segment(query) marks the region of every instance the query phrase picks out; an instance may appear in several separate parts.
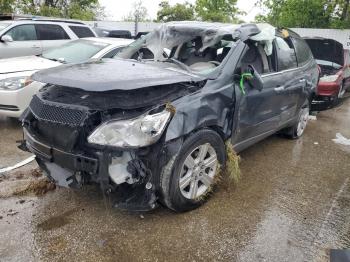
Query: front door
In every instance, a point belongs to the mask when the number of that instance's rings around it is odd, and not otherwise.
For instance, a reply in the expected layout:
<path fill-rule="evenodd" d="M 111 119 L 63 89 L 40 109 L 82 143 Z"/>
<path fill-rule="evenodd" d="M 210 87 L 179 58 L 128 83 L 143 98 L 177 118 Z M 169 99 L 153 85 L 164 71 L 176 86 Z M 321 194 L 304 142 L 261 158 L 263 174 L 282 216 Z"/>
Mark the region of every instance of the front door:
<path fill-rule="evenodd" d="M 0 58 L 7 58 L 23 56 L 32 55 L 38 55 L 42 53 L 42 47 L 41 42 L 42 41 L 38 40 L 36 30 L 34 24 L 22 24 L 24 25 L 19 25 L 12 28 L 7 31 L 4 35 L 8 35 L 12 37 L 13 42 L 0 42 Z"/>
<path fill-rule="evenodd" d="M 255 69 L 257 73 L 261 75 L 264 83 L 263 89 L 259 90 L 248 82 L 250 81 L 244 81 L 244 86 L 245 94 L 243 94 L 239 87 L 240 83 L 236 81 L 236 92 L 239 92 L 241 97 L 238 108 L 239 112 L 237 121 L 236 132 L 233 137 L 233 145 L 244 144 L 250 141 L 254 142 L 268 135 L 276 130 L 280 121 L 280 98 L 276 95 L 276 91 L 283 86 L 284 79 L 279 72 L 271 72 L 269 60 L 263 48 L 256 44 L 251 44 L 247 49 L 237 69 L 240 72 L 245 71 L 248 65 L 252 65 Z"/>

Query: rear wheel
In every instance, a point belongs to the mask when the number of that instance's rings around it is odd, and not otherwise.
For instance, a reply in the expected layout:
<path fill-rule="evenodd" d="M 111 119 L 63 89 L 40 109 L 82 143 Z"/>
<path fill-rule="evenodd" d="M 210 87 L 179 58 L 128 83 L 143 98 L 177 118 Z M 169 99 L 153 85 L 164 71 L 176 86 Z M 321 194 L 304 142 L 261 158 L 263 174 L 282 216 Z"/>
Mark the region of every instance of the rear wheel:
<path fill-rule="evenodd" d="M 337 94 L 334 98 L 332 102 L 332 105 L 335 106 L 339 104 L 341 99 L 342 99 L 346 91 L 345 87 L 344 89 L 344 85 L 343 82 L 340 86 L 339 90 Z"/>
<path fill-rule="evenodd" d="M 169 208 L 175 211 L 180 212 L 195 209 L 205 202 L 215 183 L 219 167 L 225 163 L 225 145 L 219 134 L 212 130 L 206 129 L 195 133 L 186 139 L 182 147 L 177 155 L 173 157 L 163 169 L 161 176 L 162 202 Z"/>
<path fill-rule="evenodd" d="M 342 83 L 339 89 L 338 95 L 338 99 L 339 99 L 343 98 L 346 91 L 345 87 L 344 89 L 344 84 Z"/>
<path fill-rule="evenodd" d="M 284 133 L 289 137 L 293 139 L 297 139 L 301 137 L 303 135 L 307 125 L 309 119 L 309 115 L 310 109 L 309 102 L 307 102 L 300 110 L 299 112 L 298 121 L 295 125 L 287 129 Z"/>

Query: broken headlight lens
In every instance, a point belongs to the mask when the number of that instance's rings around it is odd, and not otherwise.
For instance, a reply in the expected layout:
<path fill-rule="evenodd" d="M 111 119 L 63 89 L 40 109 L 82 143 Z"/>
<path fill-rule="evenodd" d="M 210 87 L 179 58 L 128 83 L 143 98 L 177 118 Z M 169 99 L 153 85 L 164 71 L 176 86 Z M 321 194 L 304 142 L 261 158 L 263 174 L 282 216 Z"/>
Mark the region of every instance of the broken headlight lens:
<path fill-rule="evenodd" d="M 109 121 L 100 125 L 88 138 L 88 143 L 94 144 L 121 147 L 142 147 L 150 145 L 158 141 L 164 130 L 170 118 L 171 114 L 167 109 L 161 112 L 153 114 L 148 114 L 148 113 L 134 119 L 128 120 L 123 120 Z"/>
<path fill-rule="evenodd" d="M 22 76 L 18 76 L 20 77 L 13 77 L 0 80 L 0 90 L 4 90 L 8 91 L 21 89 L 22 88 L 32 83 L 32 81 L 30 77 Z"/>
<path fill-rule="evenodd" d="M 337 80 L 339 77 L 339 75 L 326 75 L 328 76 L 324 76 L 320 78 L 320 82 L 333 82 L 337 81 Z"/>

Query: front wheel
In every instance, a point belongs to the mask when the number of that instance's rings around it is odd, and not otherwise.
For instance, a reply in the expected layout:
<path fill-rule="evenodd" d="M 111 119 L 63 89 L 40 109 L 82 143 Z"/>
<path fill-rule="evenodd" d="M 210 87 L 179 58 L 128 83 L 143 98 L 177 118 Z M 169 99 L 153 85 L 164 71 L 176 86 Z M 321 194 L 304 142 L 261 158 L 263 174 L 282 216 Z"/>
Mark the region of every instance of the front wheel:
<path fill-rule="evenodd" d="M 285 133 L 287 136 L 293 139 L 297 139 L 301 137 L 303 135 L 307 125 L 309 118 L 310 107 L 308 102 L 300 109 L 298 117 L 298 122 L 294 125 L 286 130 Z"/>
<path fill-rule="evenodd" d="M 161 177 L 162 202 L 169 208 L 175 211 L 180 212 L 191 210 L 200 206 L 207 199 L 209 194 L 217 179 L 218 169 L 225 164 L 225 146 L 223 141 L 219 134 L 214 131 L 209 129 L 205 129 L 195 133 L 186 139 L 178 154 L 171 159 L 163 169 Z"/>

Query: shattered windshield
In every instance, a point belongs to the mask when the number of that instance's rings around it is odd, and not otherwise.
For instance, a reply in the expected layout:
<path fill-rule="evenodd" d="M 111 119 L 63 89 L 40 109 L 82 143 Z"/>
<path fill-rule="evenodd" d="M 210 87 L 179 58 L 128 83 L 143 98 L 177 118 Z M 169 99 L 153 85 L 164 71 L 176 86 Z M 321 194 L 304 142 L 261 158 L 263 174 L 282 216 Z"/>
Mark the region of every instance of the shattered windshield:
<path fill-rule="evenodd" d="M 215 70 L 221 63 L 233 47 L 235 47 L 236 43 L 233 37 L 233 33 L 237 27 L 236 25 L 231 25 L 207 23 L 193 23 L 189 22 L 183 23 L 173 23 L 163 24 L 158 29 L 134 42 L 120 52 L 116 57 L 126 59 L 131 59 L 148 62 L 149 61 L 167 63 L 172 64 L 180 69 L 201 74 L 208 74 Z"/>

